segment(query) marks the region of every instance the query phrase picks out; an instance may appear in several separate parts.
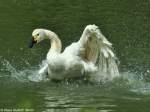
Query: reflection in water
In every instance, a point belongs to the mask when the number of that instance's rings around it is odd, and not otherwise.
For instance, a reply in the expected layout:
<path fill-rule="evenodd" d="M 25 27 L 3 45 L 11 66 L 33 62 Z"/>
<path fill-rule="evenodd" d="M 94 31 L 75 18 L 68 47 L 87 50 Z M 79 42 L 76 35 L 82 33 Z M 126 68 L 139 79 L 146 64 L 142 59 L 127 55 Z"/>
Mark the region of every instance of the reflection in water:
<path fill-rule="evenodd" d="M 136 107 L 137 104 L 141 105 L 141 102 L 146 103 L 150 101 L 148 99 L 147 101 L 143 100 L 143 95 L 138 95 L 139 93 L 135 96 L 135 93 L 131 92 L 129 92 L 129 85 L 116 81 L 118 82 L 109 83 L 102 85 L 95 85 L 87 84 L 89 85 L 82 84 L 77 86 L 74 84 L 69 84 L 69 85 L 65 83 L 56 85 L 50 85 L 50 87 L 47 87 L 40 91 L 39 92 L 40 95 L 44 96 L 44 105 L 45 111 L 60 111 L 60 109 L 64 109 L 62 110 L 66 111 L 80 112 L 85 111 L 96 111 L 94 112 L 101 111 L 99 112 L 103 111 L 107 112 L 117 110 L 121 110 L 123 106 L 125 109 L 123 110 L 128 110 L 129 107 L 130 109 L 130 105 L 126 105 L 126 101 L 127 102 L 133 106 Z M 135 111 L 139 109 L 134 108 Z M 135 102 L 136 105 L 134 105 Z"/>
<path fill-rule="evenodd" d="M 52 92 L 50 91 L 48 92 L 47 93 L 49 94 L 46 94 L 45 99 L 46 102 L 45 102 L 47 110 L 50 109 L 62 109 L 75 112 L 77 111 L 90 110 L 90 111 L 95 110 L 105 110 L 105 111 L 109 110 L 113 110 L 113 109 L 116 105 L 111 102 L 113 102 L 112 98 L 110 101 L 110 99 L 101 97 L 102 96 L 96 97 L 94 94 L 94 97 L 91 93 L 87 95 L 87 92 L 86 94 L 82 92 L 81 92 L 79 96 L 76 95 L 78 94 L 71 95 L 68 93 L 64 93 L 66 94 L 64 98 L 64 96 L 60 96 L 54 97 L 50 94 Z"/>

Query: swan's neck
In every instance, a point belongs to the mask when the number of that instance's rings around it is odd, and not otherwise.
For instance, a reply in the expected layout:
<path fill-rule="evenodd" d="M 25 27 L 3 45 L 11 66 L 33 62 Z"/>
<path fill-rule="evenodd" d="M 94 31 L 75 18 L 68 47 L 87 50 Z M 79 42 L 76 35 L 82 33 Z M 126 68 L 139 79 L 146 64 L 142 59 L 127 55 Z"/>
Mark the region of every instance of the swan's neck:
<path fill-rule="evenodd" d="M 62 44 L 61 41 L 57 35 L 57 34 L 54 33 L 54 32 L 47 30 L 46 29 L 46 34 L 49 40 L 50 38 L 51 42 L 51 47 L 49 51 L 50 52 L 62 53 L 61 52 L 62 48 Z"/>

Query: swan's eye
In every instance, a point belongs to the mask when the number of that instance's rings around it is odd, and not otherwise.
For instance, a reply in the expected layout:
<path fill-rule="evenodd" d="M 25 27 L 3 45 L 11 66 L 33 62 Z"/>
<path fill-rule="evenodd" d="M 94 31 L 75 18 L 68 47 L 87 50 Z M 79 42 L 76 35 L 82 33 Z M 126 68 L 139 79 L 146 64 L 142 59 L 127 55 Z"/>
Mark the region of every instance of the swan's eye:
<path fill-rule="evenodd" d="M 39 36 L 39 34 L 36 35 Z"/>

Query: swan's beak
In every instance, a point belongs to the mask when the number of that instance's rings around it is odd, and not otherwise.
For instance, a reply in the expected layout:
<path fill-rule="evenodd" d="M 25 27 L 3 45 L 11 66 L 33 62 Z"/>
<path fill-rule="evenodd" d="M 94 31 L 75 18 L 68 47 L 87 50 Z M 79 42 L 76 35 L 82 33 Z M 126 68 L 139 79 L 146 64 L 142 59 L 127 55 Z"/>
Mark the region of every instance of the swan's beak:
<path fill-rule="evenodd" d="M 38 43 L 37 42 L 34 38 L 35 37 L 33 37 L 30 42 L 29 44 L 29 48 L 32 48 L 34 44 Z"/>

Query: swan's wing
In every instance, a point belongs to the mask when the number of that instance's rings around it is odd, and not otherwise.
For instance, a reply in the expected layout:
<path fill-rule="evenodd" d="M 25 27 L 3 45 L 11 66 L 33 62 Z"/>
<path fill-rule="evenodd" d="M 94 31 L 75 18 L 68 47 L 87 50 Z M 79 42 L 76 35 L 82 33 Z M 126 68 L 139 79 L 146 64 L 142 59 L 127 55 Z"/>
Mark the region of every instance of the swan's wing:
<path fill-rule="evenodd" d="M 88 25 L 83 32 L 83 33 L 79 41 L 78 42 L 80 45 L 84 50 L 80 50 L 80 55 L 83 59 L 87 61 L 92 62 L 96 65 L 101 72 L 105 73 L 110 74 L 111 77 L 117 76 L 119 75 L 117 63 L 116 65 L 116 58 L 111 48 L 112 44 L 107 40 L 101 32 L 96 25 Z"/>

